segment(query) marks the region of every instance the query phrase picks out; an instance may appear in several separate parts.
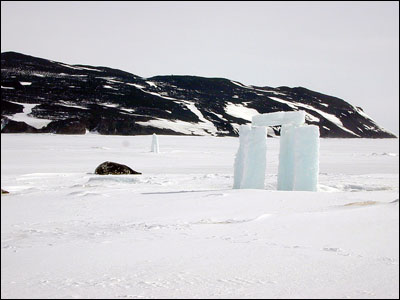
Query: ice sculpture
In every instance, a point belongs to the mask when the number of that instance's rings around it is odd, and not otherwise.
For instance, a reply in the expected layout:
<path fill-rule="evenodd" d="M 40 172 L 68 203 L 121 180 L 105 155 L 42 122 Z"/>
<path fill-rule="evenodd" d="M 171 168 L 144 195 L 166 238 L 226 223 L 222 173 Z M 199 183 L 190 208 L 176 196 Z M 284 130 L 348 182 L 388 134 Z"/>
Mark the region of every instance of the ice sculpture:
<path fill-rule="evenodd" d="M 298 191 L 317 191 L 319 168 L 319 127 L 315 125 L 303 125 L 295 129 L 295 143 L 294 147 L 295 151 L 294 164 L 294 171 L 293 190 Z"/>
<path fill-rule="evenodd" d="M 300 125 L 305 123 L 305 111 L 295 111 L 285 112 L 284 111 L 280 112 L 268 113 L 256 115 L 252 117 L 252 126 L 273 126 L 289 124 L 296 125 Z"/>
<path fill-rule="evenodd" d="M 158 153 L 159 153 L 159 147 L 158 138 L 156 134 L 154 132 L 152 136 L 151 152 Z"/>
<path fill-rule="evenodd" d="M 295 129 L 293 125 L 282 125 L 280 133 L 280 146 L 279 157 L 278 176 L 277 189 L 289 191 L 293 189 L 294 169 L 294 154 L 295 150 L 294 143 L 295 133 Z"/>
<path fill-rule="evenodd" d="M 263 189 L 265 176 L 266 162 L 266 145 L 267 135 L 266 126 L 274 126 L 281 125 L 280 147 L 278 177 L 278 190 L 293 191 L 316 191 L 318 183 L 319 161 L 319 130 L 318 126 L 305 124 L 305 111 L 293 111 L 291 112 L 279 112 L 263 114 L 253 116 L 251 131 L 249 125 L 242 125 L 239 132 L 240 136 L 240 146 L 235 160 L 234 171 L 234 188 L 252 188 Z"/>
<path fill-rule="evenodd" d="M 244 161 L 243 176 L 241 182 L 240 188 L 255 189 L 263 189 L 264 187 L 265 176 L 266 166 L 266 151 L 267 149 L 266 144 L 267 132 L 267 128 L 265 127 L 252 126 L 251 128 L 250 135 L 248 141 L 248 146 Z"/>
<path fill-rule="evenodd" d="M 232 188 L 237 189 L 241 188 L 241 184 L 243 176 L 245 162 L 245 158 L 247 150 L 248 144 L 248 140 L 251 130 L 251 125 L 241 125 L 239 129 L 239 147 L 235 158 L 234 169 L 234 184 Z"/>

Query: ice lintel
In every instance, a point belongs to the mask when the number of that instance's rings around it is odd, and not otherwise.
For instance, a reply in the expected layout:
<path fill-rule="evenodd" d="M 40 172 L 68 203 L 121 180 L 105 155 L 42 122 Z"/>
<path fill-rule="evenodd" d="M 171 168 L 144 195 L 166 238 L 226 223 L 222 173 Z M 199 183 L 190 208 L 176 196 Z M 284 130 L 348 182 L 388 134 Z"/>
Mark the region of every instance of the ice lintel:
<path fill-rule="evenodd" d="M 290 124 L 295 125 L 301 125 L 305 123 L 305 115 L 306 115 L 305 111 L 291 111 L 287 112 L 281 112 L 267 113 L 256 115 L 252 117 L 252 126 L 273 126 Z"/>

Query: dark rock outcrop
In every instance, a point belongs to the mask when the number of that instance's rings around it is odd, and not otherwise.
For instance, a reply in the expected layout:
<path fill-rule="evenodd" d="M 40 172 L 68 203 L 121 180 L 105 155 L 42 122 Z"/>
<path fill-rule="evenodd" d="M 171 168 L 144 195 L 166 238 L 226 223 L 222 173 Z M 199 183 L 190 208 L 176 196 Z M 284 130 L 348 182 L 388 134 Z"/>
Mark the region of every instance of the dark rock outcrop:
<path fill-rule="evenodd" d="M 396 136 L 382 128 L 366 115 L 361 108 L 356 107 L 341 99 L 299 87 L 292 88 L 283 86 L 275 88 L 267 86 L 247 86 L 232 80 L 221 78 L 208 78 L 193 76 L 159 76 L 145 78 L 123 71 L 109 68 L 66 64 L 13 52 L 3 52 L 1 56 L 1 101 L 2 133 L 31 132 L 45 132 L 65 134 L 83 134 L 87 131 L 93 131 L 101 134 L 124 135 L 156 134 L 187 135 L 237 136 L 239 125 L 249 123 L 252 114 L 299 110 L 306 110 L 306 123 L 319 126 L 321 137 L 344 138 L 391 138 Z M 37 129 L 29 125 L 29 117 L 52 120 L 47 126 Z M 26 114 L 26 124 L 16 124 L 12 119 L 16 113 Z M 271 129 L 270 134 L 279 135 L 280 126 Z"/>
<path fill-rule="evenodd" d="M 11 120 L 6 117 L 2 119 L 2 129 L 1 133 L 36 133 L 40 132 L 40 131 L 24 122 Z"/>
<path fill-rule="evenodd" d="M 5 190 L 1 189 L 1 194 L 9 194 L 9 192 Z"/>
<path fill-rule="evenodd" d="M 49 123 L 46 127 L 42 129 L 42 132 L 46 132 L 60 134 L 85 134 L 86 132 L 86 128 L 87 126 L 85 121 L 74 118 L 69 118 L 71 119 L 60 120 Z"/>
<path fill-rule="evenodd" d="M 106 161 L 98 166 L 95 170 L 95 174 L 102 175 L 115 175 L 132 174 L 137 175 L 142 173 L 140 173 L 135 171 L 125 165 L 113 162 Z"/>

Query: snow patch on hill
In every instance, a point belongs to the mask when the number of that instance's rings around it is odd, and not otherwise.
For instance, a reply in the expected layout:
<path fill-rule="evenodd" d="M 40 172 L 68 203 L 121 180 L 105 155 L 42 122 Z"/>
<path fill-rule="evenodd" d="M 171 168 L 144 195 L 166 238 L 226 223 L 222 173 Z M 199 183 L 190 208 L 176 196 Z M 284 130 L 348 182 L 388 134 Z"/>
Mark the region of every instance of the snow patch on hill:
<path fill-rule="evenodd" d="M 268 97 L 275 101 L 287 104 L 289 106 L 296 109 L 297 110 L 301 110 L 301 108 L 305 108 L 309 110 L 314 111 L 322 117 L 329 121 L 341 129 L 355 136 L 359 137 L 361 136 L 357 134 L 350 130 L 346 128 L 338 117 L 332 114 L 327 113 L 320 110 L 310 105 L 305 104 L 296 102 L 290 102 L 280 98 L 274 97 Z M 309 114 L 308 117 L 311 118 L 315 117 Z"/>
<path fill-rule="evenodd" d="M 23 111 L 22 113 L 17 113 L 11 116 L 9 116 L 9 119 L 19 122 L 24 122 L 29 125 L 37 129 L 43 128 L 44 127 L 48 125 L 48 124 L 53 121 L 49 119 L 45 119 L 35 118 L 35 117 L 31 115 L 32 111 L 32 109 L 38 105 L 40 104 L 22 103 L 13 102 L 9 101 L 12 103 L 18 104 L 24 106 Z"/>
<path fill-rule="evenodd" d="M 225 112 L 229 115 L 246 120 L 251 122 L 253 116 L 259 114 L 257 110 L 250 108 L 247 107 L 241 104 L 236 104 L 229 102 L 228 102 L 225 107 Z"/>
<path fill-rule="evenodd" d="M 137 124 L 148 127 L 153 127 L 165 129 L 169 129 L 175 131 L 175 132 L 190 135 L 201 135 L 199 136 L 210 135 L 204 130 L 208 130 L 208 126 L 205 126 L 205 129 L 204 129 L 196 123 L 192 123 L 179 120 L 172 120 L 164 119 L 156 118 L 158 119 L 150 120 L 145 122 L 141 121 L 136 122 L 136 125 Z"/>

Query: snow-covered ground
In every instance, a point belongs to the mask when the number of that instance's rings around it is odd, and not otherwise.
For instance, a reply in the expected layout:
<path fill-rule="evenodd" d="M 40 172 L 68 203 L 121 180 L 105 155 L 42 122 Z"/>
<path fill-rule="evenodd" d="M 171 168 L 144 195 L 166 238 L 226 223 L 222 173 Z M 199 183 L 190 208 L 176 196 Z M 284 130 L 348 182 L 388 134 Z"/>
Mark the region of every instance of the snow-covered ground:
<path fill-rule="evenodd" d="M 1 196 L 1 298 L 399 298 L 399 139 L 376 140 L 358 139 L 321 139 L 320 183 L 318 192 L 288 192 L 276 191 L 279 139 L 269 138 L 265 190 L 232 190 L 234 157 L 238 146 L 238 138 L 159 136 L 160 154 L 150 153 L 152 136 L 106 136 L 91 134 L 76 136 L 44 134 L 1 134 L 1 187 L 11 193 Z M 129 166 L 144 175 L 101 176 L 93 174 L 96 167 L 104 161 L 115 161 Z"/>

